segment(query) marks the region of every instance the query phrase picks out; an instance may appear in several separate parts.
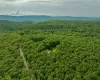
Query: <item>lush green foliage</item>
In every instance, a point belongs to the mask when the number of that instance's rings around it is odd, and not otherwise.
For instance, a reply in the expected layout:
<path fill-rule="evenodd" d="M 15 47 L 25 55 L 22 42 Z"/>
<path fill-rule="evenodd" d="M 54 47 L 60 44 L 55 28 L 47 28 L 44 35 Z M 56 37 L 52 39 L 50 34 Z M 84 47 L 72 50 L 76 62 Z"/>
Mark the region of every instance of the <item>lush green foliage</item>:
<path fill-rule="evenodd" d="M 0 34 L 0 80 L 48 80 L 100 80 L 100 32 L 100 22 L 96 21 L 50 21 L 32 24 L 22 23 L 10 22 L 10 25 L 8 22 L 2 21 L 1 20 L 0 24 L 4 24 L 2 23 L 4 22 L 7 28 L 2 28 L 3 26 L 1 25 L 0 29 L 1 29 Z M 20 56 L 20 52 L 19 48 L 21 47 L 22 49 L 28 64 L 30 70 L 26 70 L 22 57 Z M 13 27 L 9 27 L 9 25 L 13 26 L 11 25 L 14 24 L 18 24 Z M 22 25 L 17 25 L 20 24 Z"/>

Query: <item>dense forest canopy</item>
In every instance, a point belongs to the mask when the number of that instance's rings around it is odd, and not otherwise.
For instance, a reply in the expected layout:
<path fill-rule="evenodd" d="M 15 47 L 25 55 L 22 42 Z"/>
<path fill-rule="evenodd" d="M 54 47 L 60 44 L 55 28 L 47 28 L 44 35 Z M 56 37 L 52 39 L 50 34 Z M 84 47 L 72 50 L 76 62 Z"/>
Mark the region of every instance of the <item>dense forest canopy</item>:
<path fill-rule="evenodd" d="M 57 20 L 53 21 L 48 21 L 36 23 L 34 22 L 20 22 L 4 21 L 0 21 L 0 80 L 100 80 L 100 21 L 82 21 L 76 20 L 78 21 L 64 20 Z"/>

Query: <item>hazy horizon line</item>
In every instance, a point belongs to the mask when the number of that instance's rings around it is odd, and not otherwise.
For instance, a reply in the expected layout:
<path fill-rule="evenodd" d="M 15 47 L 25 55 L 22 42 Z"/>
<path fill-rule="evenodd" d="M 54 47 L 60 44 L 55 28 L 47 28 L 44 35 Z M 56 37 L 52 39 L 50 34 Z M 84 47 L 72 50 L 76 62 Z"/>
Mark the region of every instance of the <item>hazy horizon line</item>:
<path fill-rule="evenodd" d="M 36 14 L 30 15 L 32 14 L 21 15 L 17 15 L 5 14 L 0 14 L 0 16 L 42 16 L 55 17 L 85 17 L 90 18 L 88 17 L 96 18 L 100 18 L 100 17 L 90 16 L 77 16 L 65 15 L 52 15 L 40 14 Z"/>

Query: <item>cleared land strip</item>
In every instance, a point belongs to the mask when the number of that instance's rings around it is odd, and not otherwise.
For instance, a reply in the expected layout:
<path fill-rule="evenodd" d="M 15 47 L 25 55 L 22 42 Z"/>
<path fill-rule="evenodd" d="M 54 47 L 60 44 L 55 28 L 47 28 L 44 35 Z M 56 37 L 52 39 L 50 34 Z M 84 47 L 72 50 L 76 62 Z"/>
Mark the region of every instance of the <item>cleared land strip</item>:
<path fill-rule="evenodd" d="M 26 66 L 26 70 L 29 70 L 29 68 L 26 60 L 23 52 L 20 46 L 20 55 L 22 56 L 24 63 L 25 68 Z"/>

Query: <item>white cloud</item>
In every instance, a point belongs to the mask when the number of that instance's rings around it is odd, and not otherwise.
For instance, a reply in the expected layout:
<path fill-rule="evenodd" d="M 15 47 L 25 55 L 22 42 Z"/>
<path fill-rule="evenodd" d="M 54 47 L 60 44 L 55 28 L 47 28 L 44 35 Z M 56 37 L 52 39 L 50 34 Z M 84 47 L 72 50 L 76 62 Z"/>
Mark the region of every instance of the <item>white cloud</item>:
<path fill-rule="evenodd" d="M 0 0 L 8 3 L 20 3 L 33 2 L 45 2 L 54 1 L 52 0 L 4 0 L 6 1 L 2 0 Z"/>
<path fill-rule="evenodd" d="M 59 15 L 74 16 L 100 16 L 100 10 L 99 12 L 100 6 L 100 0 L 94 0 L 96 1 L 92 0 L 0 0 L 0 13 L 8 13 L 6 12 L 10 13 L 16 11 L 18 9 L 19 9 L 21 13 L 26 14 L 39 14 L 43 13 L 44 14 L 55 15 Z"/>

